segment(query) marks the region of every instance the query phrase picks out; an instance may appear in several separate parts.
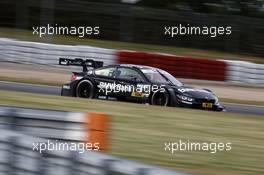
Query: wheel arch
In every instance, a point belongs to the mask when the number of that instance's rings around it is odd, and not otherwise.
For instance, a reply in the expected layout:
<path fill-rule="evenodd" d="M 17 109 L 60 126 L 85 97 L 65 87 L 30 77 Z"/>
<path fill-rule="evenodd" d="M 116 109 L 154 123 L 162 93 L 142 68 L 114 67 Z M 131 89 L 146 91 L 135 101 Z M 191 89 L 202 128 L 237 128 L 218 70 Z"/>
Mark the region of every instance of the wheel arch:
<path fill-rule="evenodd" d="M 96 87 L 97 89 L 95 82 L 92 78 L 87 77 L 83 77 L 83 78 L 77 81 L 74 86 L 74 96 L 77 97 L 77 89 L 81 82 L 86 81 L 92 82 L 90 83 L 92 84 L 94 89 L 92 90 L 96 91 Z M 95 91 L 94 93 L 96 93 Z"/>

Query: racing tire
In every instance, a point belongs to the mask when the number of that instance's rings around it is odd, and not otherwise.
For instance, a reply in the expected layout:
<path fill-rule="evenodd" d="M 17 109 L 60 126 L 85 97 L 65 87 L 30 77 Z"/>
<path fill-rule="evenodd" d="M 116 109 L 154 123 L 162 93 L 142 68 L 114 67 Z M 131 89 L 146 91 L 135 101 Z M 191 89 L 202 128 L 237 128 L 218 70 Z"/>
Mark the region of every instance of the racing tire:
<path fill-rule="evenodd" d="M 168 106 L 169 104 L 169 95 L 167 91 L 163 92 L 159 91 L 157 91 L 153 93 L 151 97 L 151 104 L 153 105 L 164 106 Z"/>
<path fill-rule="evenodd" d="M 85 98 L 94 98 L 95 94 L 95 91 L 93 83 L 89 80 L 85 79 L 85 80 L 80 81 L 77 86 L 76 89 L 76 97 Z"/>

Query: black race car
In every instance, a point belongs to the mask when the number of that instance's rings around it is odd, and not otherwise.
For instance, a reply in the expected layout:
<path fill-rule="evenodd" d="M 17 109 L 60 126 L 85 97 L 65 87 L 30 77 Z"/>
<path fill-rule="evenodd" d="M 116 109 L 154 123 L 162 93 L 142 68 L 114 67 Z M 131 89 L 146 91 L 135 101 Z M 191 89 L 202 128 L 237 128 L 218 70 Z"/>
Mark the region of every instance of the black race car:
<path fill-rule="evenodd" d="M 184 85 L 173 76 L 166 71 L 156 68 L 147 66 L 128 64 L 123 64 L 103 66 L 103 62 L 91 60 L 60 58 L 58 64 L 67 66 L 74 65 L 83 67 L 83 72 L 74 72 L 69 83 L 62 86 L 61 95 L 64 96 L 69 96 L 87 98 L 107 99 L 112 100 L 125 101 L 141 103 L 164 106 L 174 106 L 194 108 L 219 111 L 223 111 L 224 107 L 220 104 L 216 95 L 211 91 L 207 89 L 197 89 Z"/>

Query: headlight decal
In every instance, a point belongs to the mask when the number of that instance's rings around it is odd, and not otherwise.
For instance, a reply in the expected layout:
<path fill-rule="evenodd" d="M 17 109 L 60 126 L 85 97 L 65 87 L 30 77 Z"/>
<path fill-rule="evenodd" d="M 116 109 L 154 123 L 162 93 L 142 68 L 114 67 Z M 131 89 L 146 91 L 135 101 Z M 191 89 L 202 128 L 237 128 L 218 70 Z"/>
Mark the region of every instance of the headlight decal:
<path fill-rule="evenodd" d="M 177 97 L 184 101 L 193 102 L 195 100 L 192 98 L 187 96 L 181 95 L 177 95 Z"/>

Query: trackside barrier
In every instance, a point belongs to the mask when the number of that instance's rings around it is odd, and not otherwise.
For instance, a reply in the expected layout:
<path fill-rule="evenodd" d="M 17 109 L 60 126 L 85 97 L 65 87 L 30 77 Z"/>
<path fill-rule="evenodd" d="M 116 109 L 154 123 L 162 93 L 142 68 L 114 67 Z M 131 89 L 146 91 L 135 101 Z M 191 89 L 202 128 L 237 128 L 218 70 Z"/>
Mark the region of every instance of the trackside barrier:
<path fill-rule="evenodd" d="M 56 140 L 79 141 L 87 142 L 92 144 L 99 143 L 100 150 L 106 151 L 108 150 L 109 136 L 109 129 L 110 119 L 108 115 L 100 113 L 79 113 L 56 111 L 51 111 L 35 109 L 16 108 L 4 107 L 0 107 L 0 128 L 6 128 L 6 126 L 11 126 L 13 129 L 18 130 L 26 134 L 44 138 L 52 139 Z"/>
<path fill-rule="evenodd" d="M 208 80 L 221 81 L 225 81 L 227 64 L 223 61 L 217 60 L 211 60 L 204 58 L 198 58 L 184 57 L 172 55 L 158 54 L 153 53 L 137 52 L 124 51 L 120 51 L 116 53 L 118 58 L 118 63 L 146 65 L 160 68 L 165 70 L 169 72 L 173 75 L 177 77 L 196 79 Z"/>
<path fill-rule="evenodd" d="M 40 153 L 35 149 L 33 152 L 32 143 L 38 142 L 45 143 L 47 140 L 21 134 L 21 133 L 8 130 L 4 130 L 0 129 L 1 134 L 0 137 L 0 174 L 9 175 L 17 174 L 38 175 L 111 175 L 181 175 L 185 175 L 185 174 L 176 172 L 168 169 L 161 168 L 119 158 L 98 152 L 91 151 L 87 151 L 83 153 L 79 153 L 75 151 L 59 151 L 53 150 Z"/>
<path fill-rule="evenodd" d="M 147 65 L 157 67 L 166 70 L 177 77 L 203 80 L 224 81 L 241 84 L 260 85 L 264 85 L 264 81 L 263 64 L 258 64 L 241 61 L 217 60 L 212 60 L 205 58 L 197 58 L 164 54 L 160 53 L 153 53 L 126 51 L 121 51 L 96 47 L 75 45 L 62 45 L 22 41 L 5 38 L 0 38 L 0 61 L 7 61 L 30 64 L 39 64 L 53 66 L 58 66 L 58 58 L 63 57 L 76 58 L 74 57 L 88 58 L 92 58 L 99 61 L 103 61 L 105 65 L 112 64 L 126 63 Z M 73 71 L 80 70 L 75 67 L 69 68 Z"/>
<path fill-rule="evenodd" d="M 35 130 L 35 133 L 25 132 L 23 125 L 28 122 L 29 128 L 35 122 L 40 124 L 36 128 L 43 128 L 43 121 L 50 122 L 47 127 L 53 128 L 57 120 L 57 126 L 65 127 L 69 123 L 75 124 L 80 122 L 78 117 L 74 118 L 69 118 L 66 112 L 55 111 L 41 110 L 16 108 L 10 107 L 0 107 L 0 118 L 1 122 L 0 135 L 0 174 L 9 175 L 17 174 L 38 175 L 118 175 L 186 175 L 172 170 L 162 168 L 155 166 L 146 165 L 138 162 L 130 161 L 112 156 L 96 151 L 85 151 L 81 153 L 75 150 L 62 150 L 48 149 L 42 152 L 35 148 L 33 143 L 48 143 L 48 140 L 44 138 L 40 138 L 40 133 L 38 129 Z M 89 116 L 90 120 L 86 119 L 85 128 L 89 127 L 93 130 L 99 128 L 99 132 L 109 128 L 108 124 L 109 118 L 104 114 L 93 113 Z M 54 132 L 54 130 L 47 129 L 45 132 Z M 66 130 L 62 128 L 62 133 L 67 134 Z M 64 142 L 65 143 L 72 143 L 72 139 Z M 97 117 L 101 118 L 94 123 L 93 122 Z M 60 120 L 65 117 L 65 121 Z M 9 110 L 8 114 L 5 110 Z"/>
<path fill-rule="evenodd" d="M 227 74 L 227 81 L 236 83 L 253 84 L 260 85 L 264 85 L 264 64 L 257 64 L 249 62 L 243 61 L 236 61 L 224 60 L 226 61 L 228 65 Z"/>
<path fill-rule="evenodd" d="M 96 143 L 100 143 L 100 149 L 104 151 L 107 151 L 109 147 L 109 134 L 110 126 L 109 128 L 110 123 L 110 119 L 109 116 L 103 113 L 98 113 L 92 112 L 94 113 L 86 113 L 86 118 L 85 116 L 87 127 L 88 128 L 86 128 L 89 134 L 86 135 L 86 141 L 93 144 L 93 145 Z"/>
<path fill-rule="evenodd" d="M 23 63 L 32 64 L 37 64 L 48 65 L 53 66 L 58 65 L 58 57 L 69 57 L 73 58 L 77 57 L 86 58 L 92 58 L 99 61 L 104 61 L 104 64 L 115 64 L 115 51 L 111 49 L 107 49 L 96 47 L 77 45 L 65 45 L 51 44 L 35 42 L 21 41 L 13 39 L 4 38 L 0 38 L 0 60 Z"/>

